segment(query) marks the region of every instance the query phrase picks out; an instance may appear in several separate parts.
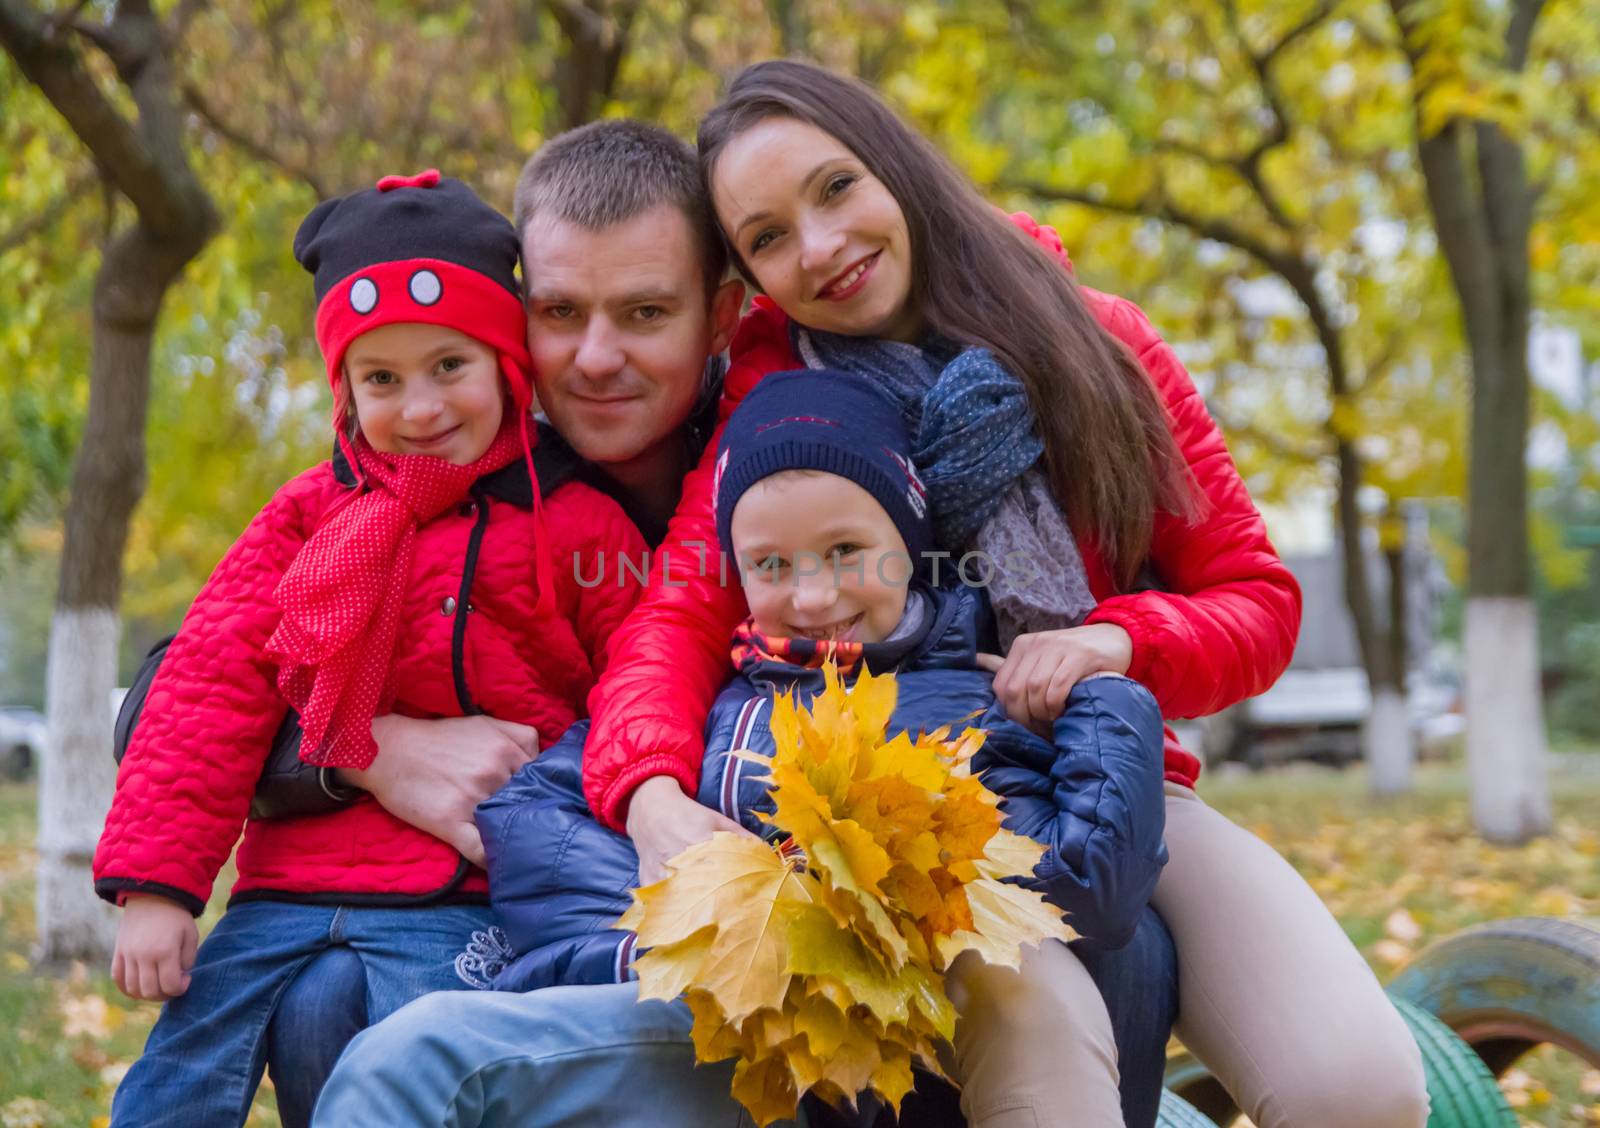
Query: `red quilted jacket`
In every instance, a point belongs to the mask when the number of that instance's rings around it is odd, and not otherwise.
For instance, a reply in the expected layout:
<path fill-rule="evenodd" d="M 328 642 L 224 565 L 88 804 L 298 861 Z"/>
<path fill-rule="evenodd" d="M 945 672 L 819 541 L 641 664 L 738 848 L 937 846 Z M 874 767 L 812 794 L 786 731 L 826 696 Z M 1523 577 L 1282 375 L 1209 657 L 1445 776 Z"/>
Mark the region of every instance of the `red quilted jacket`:
<path fill-rule="evenodd" d="M 1136 304 L 1085 288 L 1081 293 L 1102 325 L 1132 350 L 1162 393 L 1180 447 L 1205 499 L 1204 512 L 1194 525 L 1161 513 L 1156 519 L 1149 561 L 1164 590 L 1120 594 L 1093 543 L 1080 544 L 1098 606 L 1086 621 L 1115 623 L 1127 630 L 1134 644 L 1130 676 L 1152 690 L 1167 718 L 1206 716 L 1269 687 L 1288 665 L 1299 627 L 1301 606 L 1298 585 L 1277 555 L 1212 418 L 1182 365 Z M 668 774 L 695 795 L 703 750 L 701 732 L 711 701 L 729 675 L 728 638 L 747 612 L 736 577 L 702 565 L 695 546 L 717 544 L 711 486 L 722 423 L 763 374 L 803 367 L 791 351 L 787 319 L 772 302 L 758 297 L 733 342 L 718 429 L 695 471 L 689 475 L 663 553 L 672 583 L 655 582 L 613 640 L 613 661 L 589 700 L 594 720 L 584 764 L 586 798 L 601 820 L 620 830 L 633 789 L 650 776 Z M 1192 787 L 1201 766 L 1168 729 L 1164 764 L 1167 779 Z M 1021 213 L 1011 218 L 1071 268 L 1056 232 Z"/>
<path fill-rule="evenodd" d="M 96 889 L 110 900 L 135 892 L 160 893 L 200 913 L 241 829 L 234 898 L 404 903 L 428 896 L 482 899 L 487 880 L 449 845 L 389 815 L 370 796 L 331 814 L 246 822 L 253 791 L 286 706 L 276 687 L 277 668 L 262 654 L 280 616 L 272 594 L 297 551 L 345 488 L 325 462 L 282 486 L 226 554 L 195 601 L 161 665 L 120 769 L 116 794 L 94 861 Z M 577 584 L 573 555 L 584 561 L 582 576 L 594 575 L 594 553 L 604 553 L 608 576 L 614 573 L 612 553 L 624 552 L 636 560 L 646 546 L 615 501 L 580 482 L 569 482 L 543 498 L 558 587 L 555 618 L 535 619 L 534 525 L 528 508 L 502 497 L 528 492 L 521 460 L 480 480 L 460 506 L 420 528 L 395 651 L 396 712 L 426 718 L 464 715 L 469 709 L 534 726 L 547 746 L 578 718 L 603 664 L 607 642 L 640 594 L 638 584 Z M 520 474 L 520 486 L 496 487 Z M 465 608 L 458 606 L 469 569 Z"/>

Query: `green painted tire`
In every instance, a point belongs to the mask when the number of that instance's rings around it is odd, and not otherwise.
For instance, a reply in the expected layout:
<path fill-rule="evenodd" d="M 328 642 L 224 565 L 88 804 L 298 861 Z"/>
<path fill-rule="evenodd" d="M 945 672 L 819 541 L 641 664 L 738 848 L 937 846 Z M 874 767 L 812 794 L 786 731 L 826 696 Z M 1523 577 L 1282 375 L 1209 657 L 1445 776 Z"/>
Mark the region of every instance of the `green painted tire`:
<path fill-rule="evenodd" d="M 1494 1075 L 1502 1074 L 1524 1053 L 1538 1045 L 1552 1042 L 1600 1069 L 1600 921 L 1516 918 L 1474 926 L 1429 946 L 1392 982 L 1391 993 L 1414 1003 L 1441 1019 L 1477 1052 Z"/>
<path fill-rule="evenodd" d="M 1517 1128 L 1518 1122 L 1491 1073 L 1477 1054 L 1440 1020 L 1418 1006 L 1399 997 L 1392 997 L 1392 1001 L 1410 1029 L 1421 1051 L 1431 1108 L 1427 1128 Z"/>
<path fill-rule="evenodd" d="M 1156 1128 L 1217 1128 L 1216 1122 L 1205 1116 L 1170 1090 L 1163 1090 Z"/>

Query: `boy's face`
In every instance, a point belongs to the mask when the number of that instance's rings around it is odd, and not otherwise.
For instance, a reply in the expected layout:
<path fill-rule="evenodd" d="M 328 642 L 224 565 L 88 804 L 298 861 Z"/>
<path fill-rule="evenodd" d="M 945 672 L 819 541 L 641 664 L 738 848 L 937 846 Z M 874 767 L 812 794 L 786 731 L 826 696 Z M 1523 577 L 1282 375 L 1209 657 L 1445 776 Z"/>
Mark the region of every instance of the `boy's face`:
<path fill-rule="evenodd" d="M 823 472 L 790 471 L 760 480 L 738 499 L 731 518 L 731 534 L 748 603 L 758 629 L 767 635 L 873 643 L 888 638 L 900 621 L 906 605 L 911 562 L 905 542 L 888 514 L 864 488 L 847 479 Z"/>
<path fill-rule="evenodd" d="M 481 342 L 447 327 L 416 323 L 383 325 L 356 338 L 346 352 L 344 366 L 360 431 L 374 450 L 386 453 L 431 455 L 459 465 L 473 462 L 487 451 L 502 423 L 505 399 L 496 352 Z"/>

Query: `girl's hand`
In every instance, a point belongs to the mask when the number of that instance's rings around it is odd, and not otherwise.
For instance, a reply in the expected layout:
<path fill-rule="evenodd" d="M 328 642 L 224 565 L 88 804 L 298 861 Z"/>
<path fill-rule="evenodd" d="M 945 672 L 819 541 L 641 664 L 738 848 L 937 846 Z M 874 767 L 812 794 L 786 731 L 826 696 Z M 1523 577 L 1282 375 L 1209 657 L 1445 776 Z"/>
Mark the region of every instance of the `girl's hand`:
<path fill-rule="evenodd" d="M 198 943 L 198 932 L 195 920 L 188 910 L 164 897 L 151 895 L 130 895 L 125 902 L 112 961 L 111 974 L 119 989 L 130 998 L 163 1001 L 183 994 L 188 988 Z"/>
<path fill-rule="evenodd" d="M 1104 672 L 1125 674 L 1132 663 L 1132 639 L 1126 631 L 1115 624 L 1100 623 L 1072 628 L 1018 635 L 1005 659 L 991 654 L 977 654 L 977 666 L 995 674 L 994 693 L 1008 716 L 1048 739 L 1074 684 L 1091 675 Z"/>

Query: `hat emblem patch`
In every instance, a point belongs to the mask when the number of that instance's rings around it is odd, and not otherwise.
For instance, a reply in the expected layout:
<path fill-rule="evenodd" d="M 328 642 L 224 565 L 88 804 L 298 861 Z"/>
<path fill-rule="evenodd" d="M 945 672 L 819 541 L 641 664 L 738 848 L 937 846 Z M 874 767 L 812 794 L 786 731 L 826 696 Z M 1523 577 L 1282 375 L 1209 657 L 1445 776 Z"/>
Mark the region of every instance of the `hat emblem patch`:
<path fill-rule="evenodd" d="M 413 301 L 420 306 L 430 306 L 438 302 L 442 295 L 442 282 L 436 273 L 428 269 L 419 269 L 409 278 L 408 291 Z"/>
<path fill-rule="evenodd" d="M 349 303 L 356 313 L 363 315 L 369 314 L 377 305 L 379 296 L 378 289 L 375 283 L 370 279 L 363 277 L 355 280 L 349 291 Z"/>

